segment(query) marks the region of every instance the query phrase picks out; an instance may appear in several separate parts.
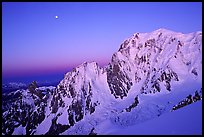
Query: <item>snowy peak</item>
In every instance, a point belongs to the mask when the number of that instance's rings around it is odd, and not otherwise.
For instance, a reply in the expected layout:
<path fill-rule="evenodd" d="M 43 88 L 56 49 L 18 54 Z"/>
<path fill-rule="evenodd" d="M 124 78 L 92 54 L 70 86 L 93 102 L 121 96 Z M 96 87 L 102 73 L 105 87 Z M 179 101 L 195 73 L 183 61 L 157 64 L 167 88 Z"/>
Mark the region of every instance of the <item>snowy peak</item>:
<path fill-rule="evenodd" d="M 69 78 L 74 76 L 72 75 L 80 75 L 84 77 L 85 76 L 99 74 L 101 70 L 100 66 L 97 66 L 99 65 L 95 62 L 91 62 L 91 63 L 84 62 L 84 63 L 78 66 L 72 70 L 72 71 L 65 74 L 65 79 L 69 79 Z"/>
<path fill-rule="evenodd" d="M 152 32 L 148 33 L 136 33 L 131 37 L 125 40 L 121 45 L 118 51 L 113 54 L 111 62 L 107 71 L 107 79 L 111 92 L 115 97 L 120 96 L 122 98 L 126 96 L 131 87 L 140 82 L 141 85 L 140 90 L 143 93 L 151 93 L 160 92 L 162 86 L 166 86 L 166 90 L 171 91 L 171 86 L 172 80 L 175 81 L 183 80 L 187 76 L 192 76 L 190 78 L 201 79 L 202 50 L 202 45 L 201 41 L 202 37 L 202 32 L 198 32 L 186 34 L 179 33 L 168 30 L 162 28 Z"/>
<path fill-rule="evenodd" d="M 82 119 L 87 115 L 91 115 L 95 110 L 95 106 L 96 107 L 100 104 L 98 98 L 99 100 L 99 98 L 96 92 L 99 92 L 95 90 L 93 90 L 96 83 L 97 83 L 98 79 L 102 74 L 102 70 L 95 61 L 90 63 L 85 62 L 66 74 L 64 78 L 59 84 L 57 87 L 56 91 L 54 92 L 53 97 L 51 103 L 51 113 L 53 113 L 57 115 L 55 122 L 53 125 L 53 127 L 60 124 L 65 124 L 67 129 Z M 48 134 L 52 134 L 53 130 L 49 130 Z M 65 116 L 68 121 L 64 122 L 64 118 Z"/>
<path fill-rule="evenodd" d="M 58 88 L 60 88 L 60 86 L 66 87 L 66 86 L 71 84 L 74 85 L 79 86 L 80 84 L 80 87 L 85 83 L 96 80 L 101 74 L 102 72 L 102 68 L 100 68 L 96 62 L 94 62 L 88 63 L 86 62 L 82 64 L 75 68 L 70 72 L 67 73 L 62 81 L 59 83 Z"/>
<path fill-rule="evenodd" d="M 87 69 L 85 68 L 92 69 L 97 69 L 99 67 L 97 63 L 96 62 L 92 62 L 88 63 L 89 62 L 84 62 L 84 63 L 76 67 L 76 69 L 81 69 L 82 68 Z"/>
<path fill-rule="evenodd" d="M 129 38 L 125 39 L 121 45 L 119 50 L 125 48 L 131 47 L 135 47 L 136 41 L 142 43 L 140 44 L 144 44 L 147 41 L 153 39 L 158 40 L 162 38 L 165 39 L 170 39 L 168 38 L 175 39 L 173 38 L 180 39 L 180 41 L 186 41 L 186 42 L 193 39 L 193 38 L 197 39 L 197 37 L 202 37 L 202 31 L 192 32 L 193 33 L 184 34 L 180 32 L 175 32 L 167 29 L 161 28 L 160 29 L 147 33 L 142 33 L 138 32 L 134 34 Z"/>
<path fill-rule="evenodd" d="M 168 29 L 162 28 L 156 30 L 150 33 L 155 34 L 161 34 L 159 33 L 168 34 L 174 35 L 177 34 L 181 34 L 181 33 L 173 31 Z"/>

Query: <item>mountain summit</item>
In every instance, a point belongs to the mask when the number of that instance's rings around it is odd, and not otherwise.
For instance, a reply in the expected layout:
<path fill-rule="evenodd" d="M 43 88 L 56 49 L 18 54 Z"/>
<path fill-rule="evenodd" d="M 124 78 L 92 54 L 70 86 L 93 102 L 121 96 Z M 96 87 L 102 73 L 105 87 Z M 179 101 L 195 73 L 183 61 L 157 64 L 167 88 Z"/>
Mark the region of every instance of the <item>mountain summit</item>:
<path fill-rule="evenodd" d="M 43 134 L 47 135 L 72 134 L 103 134 L 116 133 L 116 129 L 112 131 L 109 129 L 112 127 L 118 128 L 136 125 L 148 120 L 159 117 L 166 113 L 171 113 L 185 106 L 202 99 L 202 31 L 185 34 L 179 33 L 168 30 L 162 28 L 149 33 L 135 33 L 121 44 L 118 51 L 113 54 L 111 61 L 106 67 L 102 68 L 95 62 L 88 63 L 86 62 L 73 69 L 71 72 L 66 73 L 63 80 L 56 87 L 37 87 L 31 90 L 19 90 L 4 95 L 4 102 L 7 106 L 2 115 L 2 134 L 14 134 L 39 135 Z"/>

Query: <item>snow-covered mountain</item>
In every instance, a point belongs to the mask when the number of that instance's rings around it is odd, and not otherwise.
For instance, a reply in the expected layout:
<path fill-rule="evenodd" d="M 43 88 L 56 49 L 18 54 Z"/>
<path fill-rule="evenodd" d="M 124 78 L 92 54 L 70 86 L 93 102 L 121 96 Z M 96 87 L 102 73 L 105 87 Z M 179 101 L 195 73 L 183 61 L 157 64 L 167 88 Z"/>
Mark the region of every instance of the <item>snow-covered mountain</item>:
<path fill-rule="evenodd" d="M 37 87 L 36 83 L 32 83 L 27 90 L 19 90 L 11 94 L 17 98 L 9 102 L 5 110 L 2 115 L 2 134 L 42 134 L 51 135 L 84 134 L 113 134 L 111 127 L 118 127 L 118 129 L 125 127 L 129 127 L 141 124 L 151 119 L 155 119 L 166 113 L 175 113 L 176 109 L 181 109 L 185 106 L 193 103 L 202 100 L 202 31 L 184 34 L 164 29 L 159 29 L 149 33 L 136 33 L 122 43 L 118 51 L 113 54 L 111 62 L 106 67 L 102 68 L 95 62 L 88 63 L 86 62 L 77 67 L 70 72 L 66 73 L 63 80 L 58 84 L 56 88 L 52 87 Z M 127 130 L 122 134 L 128 134 Z"/>
<path fill-rule="evenodd" d="M 19 89 L 26 89 L 27 88 L 27 84 L 19 82 L 20 83 L 14 82 L 9 82 L 11 83 L 3 84 L 2 85 L 2 93 L 7 93 L 13 91 L 15 91 Z"/>
<path fill-rule="evenodd" d="M 28 82 L 24 83 L 20 82 L 11 82 L 7 83 L 3 83 L 2 86 L 2 93 L 8 94 L 7 93 L 21 89 L 25 89 L 27 88 L 29 84 Z M 55 86 L 59 84 L 59 80 L 54 80 L 50 81 L 46 80 L 47 81 L 36 81 L 37 85 L 40 86 Z"/>

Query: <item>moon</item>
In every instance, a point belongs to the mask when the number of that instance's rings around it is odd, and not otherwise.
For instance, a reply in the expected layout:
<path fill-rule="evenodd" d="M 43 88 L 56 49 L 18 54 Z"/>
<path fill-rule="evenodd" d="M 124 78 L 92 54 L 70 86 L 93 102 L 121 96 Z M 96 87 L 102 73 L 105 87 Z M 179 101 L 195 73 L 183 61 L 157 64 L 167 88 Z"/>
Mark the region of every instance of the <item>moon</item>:
<path fill-rule="evenodd" d="M 56 19 L 58 19 L 58 16 L 55 16 Z"/>

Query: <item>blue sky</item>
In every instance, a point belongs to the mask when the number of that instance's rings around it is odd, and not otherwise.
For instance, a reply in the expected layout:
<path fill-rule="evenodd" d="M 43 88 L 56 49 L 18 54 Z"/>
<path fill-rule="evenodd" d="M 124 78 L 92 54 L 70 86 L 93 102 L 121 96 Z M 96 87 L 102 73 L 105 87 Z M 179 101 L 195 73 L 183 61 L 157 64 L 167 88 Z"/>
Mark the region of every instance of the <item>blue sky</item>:
<path fill-rule="evenodd" d="M 37 76 L 41 77 L 41 79 L 47 79 L 47 76 L 56 75 L 63 79 L 63 74 L 85 61 L 96 61 L 102 66 L 106 65 L 111 59 L 112 54 L 117 51 L 122 41 L 137 32 L 150 32 L 160 28 L 164 28 L 184 33 L 188 33 L 202 30 L 202 2 L 174 2 L 153 2 L 155 3 L 147 2 L 144 3 L 140 2 L 87 2 L 84 3 L 80 2 L 42 2 L 38 3 L 34 2 L 2 2 L 2 68 L 3 80 L 20 80 L 24 77 L 28 77 L 33 78 Z M 56 14 L 59 18 L 55 19 Z"/>

